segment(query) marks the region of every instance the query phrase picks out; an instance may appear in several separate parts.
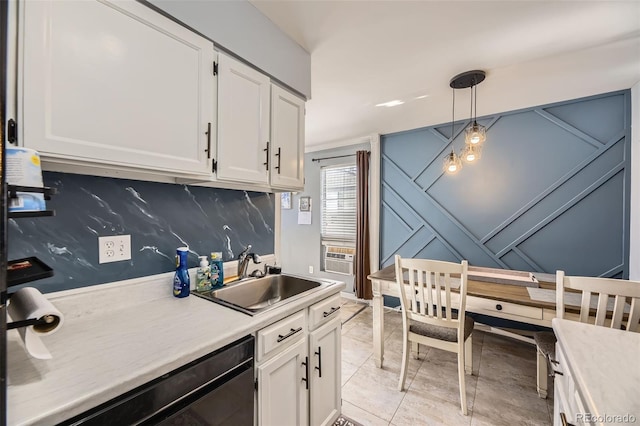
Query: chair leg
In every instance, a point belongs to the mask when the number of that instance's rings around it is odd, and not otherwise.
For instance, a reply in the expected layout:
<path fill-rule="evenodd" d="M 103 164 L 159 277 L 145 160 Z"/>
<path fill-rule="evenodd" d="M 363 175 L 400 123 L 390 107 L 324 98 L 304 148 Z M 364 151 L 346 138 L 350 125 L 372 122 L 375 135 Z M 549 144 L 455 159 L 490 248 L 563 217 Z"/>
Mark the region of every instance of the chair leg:
<path fill-rule="evenodd" d="M 473 373 L 473 368 L 472 345 L 472 336 L 471 334 L 465 342 L 465 361 L 464 359 L 465 367 L 465 372 L 470 375 L 474 374 Z"/>
<path fill-rule="evenodd" d="M 462 414 L 466 416 L 467 414 L 466 392 L 465 385 L 465 357 L 464 344 L 459 345 L 458 359 L 458 370 L 459 380 L 460 396 L 461 408 Z"/>
<path fill-rule="evenodd" d="M 415 359 L 419 359 L 419 343 L 417 342 L 411 342 L 411 349 L 413 354 L 413 358 Z"/>
<path fill-rule="evenodd" d="M 547 399 L 548 381 L 548 371 L 546 358 L 544 354 L 537 347 L 537 388 L 538 396 L 543 399 Z"/>
<path fill-rule="evenodd" d="M 408 336 L 403 333 L 403 349 L 400 374 L 398 388 L 399 392 L 404 390 L 407 372 L 409 359 L 409 345 Z"/>

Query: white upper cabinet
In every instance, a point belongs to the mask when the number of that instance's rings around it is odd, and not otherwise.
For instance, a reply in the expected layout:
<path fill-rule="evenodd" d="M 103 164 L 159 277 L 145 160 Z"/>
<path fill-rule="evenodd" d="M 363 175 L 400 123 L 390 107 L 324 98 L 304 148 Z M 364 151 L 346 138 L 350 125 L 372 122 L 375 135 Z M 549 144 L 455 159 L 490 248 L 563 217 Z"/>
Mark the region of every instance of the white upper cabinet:
<path fill-rule="evenodd" d="M 211 162 L 208 158 L 215 148 L 215 132 L 206 133 L 215 116 L 213 62 L 214 44 L 136 1 L 76 1 L 20 1 L 21 30 L 18 47 L 19 80 L 18 85 L 19 125 L 22 145 L 40 151 L 44 158 L 122 166 L 174 175 L 207 175 L 211 173 Z"/>
<path fill-rule="evenodd" d="M 236 181 L 267 185 L 269 181 L 269 135 L 270 79 L 254 69 L 220 53 L 218 57 L 218 116 L 217 176 L 218 180 Z"/>
<path fill-rule="evenodd" d="M 273 188 L 295 189 L 304 189 L 304 172 L 303 165 L 304 159 L 305 101 L 273 84 L 271 88 L 271 171 L 270 181 Z"/>

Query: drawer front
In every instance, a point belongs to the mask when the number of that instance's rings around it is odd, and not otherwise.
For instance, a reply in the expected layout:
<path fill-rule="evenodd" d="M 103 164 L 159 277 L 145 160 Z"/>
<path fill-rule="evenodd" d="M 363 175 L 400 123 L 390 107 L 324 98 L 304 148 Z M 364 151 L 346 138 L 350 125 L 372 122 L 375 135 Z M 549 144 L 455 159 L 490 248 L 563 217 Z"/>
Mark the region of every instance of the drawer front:
<path fill-rule="evenodd" d="M 279 352 L 287 347 L 303 338 L 306 334 L 306 322 L 305 311 L 301 311 L 258 331 L 257 338 L 258 345 L 257 356 L 257 361 L 259 362 Z"/>
<path fill-rule="evenodd" d="M 339 294 L 332 296 L 309 307 L 309 329 L 313 330 L 334 318 L 340 316 L 341 298 Z"/>
<path fill-rule="evenodd" d="M 527 306 L 494 300 L 476 297 L 468 297 L 467 302 L 467 311 L 479 313 L 485 313 L 492 316 L 502 317 L 508 319 L 512 317 L 521 317 L 542 320 L 543 318 L 543 309 L 530 306 Z"/>

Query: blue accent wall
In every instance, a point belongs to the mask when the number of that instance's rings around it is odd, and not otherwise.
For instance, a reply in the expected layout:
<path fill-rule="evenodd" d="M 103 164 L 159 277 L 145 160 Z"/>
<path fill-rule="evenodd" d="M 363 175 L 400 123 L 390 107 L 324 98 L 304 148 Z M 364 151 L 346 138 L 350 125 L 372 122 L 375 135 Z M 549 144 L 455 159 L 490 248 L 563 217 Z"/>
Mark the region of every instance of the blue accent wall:
<path fill-rule="evenodd" d="M 197 267 L 199 255 L 209 255 L 213 251 L 221 251 L 225 261 L 234 260 L 247 244 L 253 245 L 252 251 L 261 254 L 274 254 L 274 194 L 262 193 L 57 173 L 45 172 L 43 176 L 46 185 L 58 190 L 47 203 L 47 208 L 55 210 L 55 217 L 9 219 L 9 260 L 36 256 L 54 269 L 55 276 L 25 284 L 47 292 L 80 287 L 174 271 L 176 247 L 189 246 L 188 266 Z M 131 234 L 132 260 L 103 264 L 98 264 L 98 236 L 118 235 Z"/>
<path fill-rule="evenodd" d="M 469 122 L 457 122 L 454 128 L 455 139 L 451 144 L 451 123 L 385 135 L 381 139 L 381 268 L 393 263 L 393 255 L 455 261 L 466 259 L 473 265 L 553 273 L 558 269 L 564 269 L 568 274 L 628 278 L 630 190 L 630 91 L 626 90 L 586 98 L 483 117 L 477 121 L 488 127 L 487 138 L 478 164 L 465 165 L 457 175 L 442 174 L 442 161 L 453 145 L 457 152 L 464 146 L 464 128 Z"/>

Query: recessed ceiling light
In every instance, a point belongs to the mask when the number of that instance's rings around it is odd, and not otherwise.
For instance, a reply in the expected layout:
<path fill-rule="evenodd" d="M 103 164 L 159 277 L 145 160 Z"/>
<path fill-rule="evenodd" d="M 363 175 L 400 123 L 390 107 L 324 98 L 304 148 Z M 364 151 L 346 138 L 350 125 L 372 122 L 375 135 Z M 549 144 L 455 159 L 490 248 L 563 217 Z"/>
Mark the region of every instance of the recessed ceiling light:
<path fill-rule="evenodd" d="M 388 102 L 377 104 L 376 107 L 392 107 L 404 104 L 404 101 L 398 100 L 393 100 Z"/>

